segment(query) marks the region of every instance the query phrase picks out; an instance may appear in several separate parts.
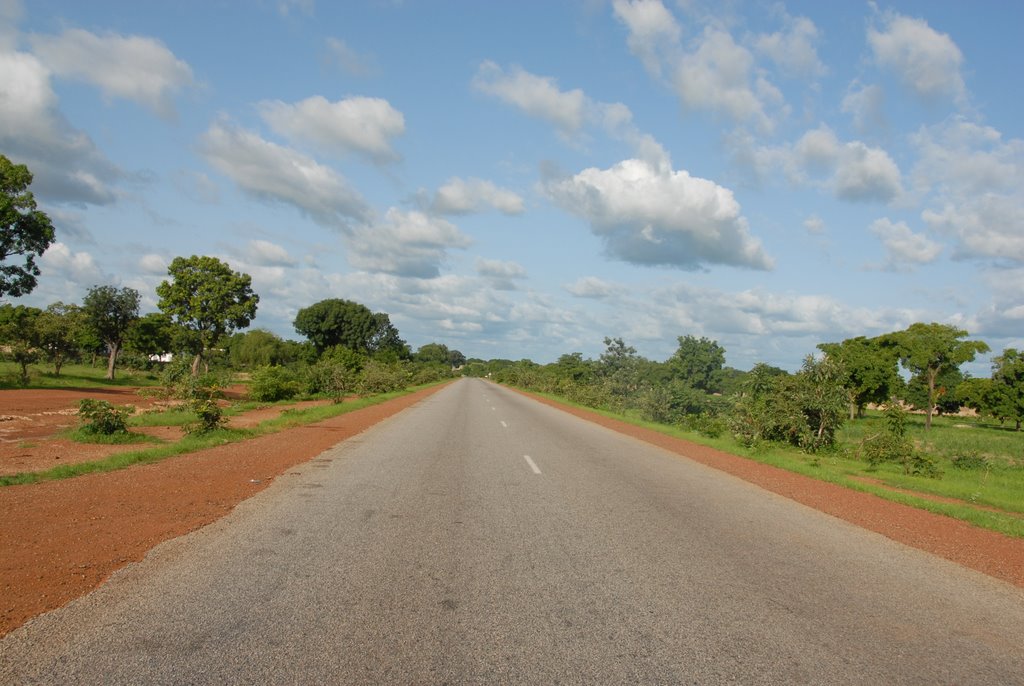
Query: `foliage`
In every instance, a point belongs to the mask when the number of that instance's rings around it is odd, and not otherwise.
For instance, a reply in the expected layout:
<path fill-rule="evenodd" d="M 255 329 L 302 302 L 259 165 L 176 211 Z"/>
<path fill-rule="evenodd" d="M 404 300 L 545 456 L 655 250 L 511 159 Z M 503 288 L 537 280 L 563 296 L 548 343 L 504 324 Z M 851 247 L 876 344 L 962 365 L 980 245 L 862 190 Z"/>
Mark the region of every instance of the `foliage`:
<path fill-rule="evenodd" d="M 946 367 L 935 376 L 933 396 L 931 400 L 933 412 L 937 414 L 953 414 L 959 411 L 962 404 L 959 387 L 965 380 L 964 375 L 958 367 Z M 929 404 L 929 392 L 927 376 L 922 373 L 913 377 L 906 383 L 903 393 L 903 399 L 916 409 L 927 411 Z"/>
<path fill-rule="evenodd" d="M 399 365 L 383 363 L 372 359 L 367 361 L 362 370 L 357 387 L 358 392 L 362 395 L 385 393 L 398 390 L 404 388 L 408 382 L 408 377 Z"/>
<path fill-rule="evenodd" d="M 725 349 L 715 341 L 703 337 L 699 338 L 689 335 L 678 337 L 678 348 L 667 363 L 674 377 L 682 380 L 691 387 L 707 393 L 719 392 L 722 388 L 722 372 L 725 360 Z"/>
<path fill-rule="evenodd" d="M 66 305 L 58 301 L 40 313 L 35 322 L 35 342 L 43 351 L 54 366 L 54 373 L 59 377 L 63 363 L 77 352 L 82 329 L 85 327 L 85 317 L 81 308 L 75 305 Z"/>
<path fill-rule="evenodd" d="M 326 395 L 336 402 L 341 402 L 346 395 L 355 390 L 358 378 L 358 371 L 354 371 L 345 365 L 330 359 L 322 359 L 306 368 L 302 380 L 303 387 L 306 393 L 313 395 Z"/>
<path fill-rule="evenodd" d="M 87 324 L 107 347 L 108 356 L 107 379 L 114 379 L 116 360 L 128 329 L 138 317 L 140 295 L 137 290 L 127 287 L 118 288 L 108 285 L 91 287 L 83 301 L 83 310 Z"/>
<path fill-rule="evenodd" d="M 248 390 L 248 397 L 252 400 L 262 402 L 274 402 L 291 398 L 298 393 L 299 385 L 295 375 L 283 367 L 277 366 L 263 366 L 252 372 Z"/>
<path fill-rule="evenodd" d="M 884 411 L 886 431 L 866 438 L 861 443 L 861 453 L 872 468 L 876 468 L 885 461 L 900 464 L 906 474 L 939 478 L 941 474 L 935 459 L 917 450 L 907 436 L 907 412 L 896 399 L 891 399 Z"/>
<path fill-rule="evenodd" d="M 108 435 L 128 432 L 127 421 L 134 411 L 134 407 L 130 406 L 117 407 L 107 401 L 85 398 L 80 401 L 79 406 L 78 416 L 87 422 L 81 427 L 84 432 L 94 434 Z"/>
<path fill-rule="evenodd" d="M 989 412 L 1001 421 L 1006 420 L 1014 421 L 1016 431 L 1020 431 L 1024 415 L 1024 355 L 1013 348 L 1008 348 L 993 360 L 993 372 L 992 376 L 993 388 Z"/>
<path fill-rule="evenodd" d="M 849 416 L 851 420 L 858 416 L 863 416 L 864 407 L 869 403 L 881 404 L 885 402 L 900 389 L 902 382 L 897 370 L 898 352 L 892 340 L 885 337 L 867 338 L 862 336 L 844 340 L 840 343 L 823 343 L 816 346 L 824 353 L 841 364 L 844 371 L 843 385 L 846 390 L 849 401 Z"/>
<path fill-rule="evenodd" d="M 886 339 L 892 341 L 897 348 L 901 364 L 915 376 L 922 377 L 927 387 L 926 406 L 926 429 L 930 429 L 936 404 L 936 384 L 939 374 L 946 370 L 957 368 L 962 364 L 973 360 L 978 353 L 988 352 L 989 346 L 981 341 L 959 340 L 967 336 L 967 332 L 950 325 L 915 323 L 903 331 L 890 334 Z"/>
<path fill-rule="evenodd" d="M 264 366 L 270 366 L 283 365 L 293 361 L 292 352 L 280 337 L 268 331 L 261 329 L 256 329 L 242 333 L 237 333 L 230 337 L 227 343 L 230 361 L 233 367 L 240 369 L 246 369 Z"/>
<path fill-rule="evenodd" d="M 193 376 L 198 376 L 200 364 L 209 350 L 226 334 L 238 329 L 247 327 L 256 313 L 259 296 L 252 291 L 251 278 L 248 274 L 232 271 L 229 265 L 214 257 L 194 255 L 188 258 L 176 257 L 167 270 L 172 280 L 161 282 L 155 290 L 160 299 L 157 307 L 190 335 L 187 339 L 194 357 L 191 372 Z"/>
<path fill-rule="evenodd" d="M 188 402 L 190 410 L 197 416 L 197 422 L 185 425 L 184 429 L 187 435 L 206 434 L 222 428 L 225 423 L 222 409 L 215 398 L 210 397 L 206 398 L 196 397 Z"/>
<path fill-rule="evenodd" d="M 28 385 L 30 379 L 29 366 L 37 361 L 39 357 L 36 322 L 41 314 L 40 309 L 20 305 L 14 306 L 8 304 L 0 307 L 0 340 L 7 344 L 7 357 L 12 361 L 18 364 L 20 372 L 18 382 L 23 386 Z"/>
<path fill-rule="evenodd" d="M 827 357 L 818 360 L 808 355 L 800 372 L 796 375 L 778 374 L 767 365 L 757 366 L 750 373 L 743 396 L 738 401 L 730 418 L 731 428 L 736 438 L 744 445 L 752 446 L 764 441 L 772 441 L 788 443 L 811 453 L 835 446 L 835 433 L 842 425 L 846 407 L 846 395 L 842 385 L 842 368 L 837 362 Z"/>
<path fill-rule="evenodd" d="M 169 316 L 163 313 L 148 313 L 133 322 L 125 333 L 125 348 L 145 356 L 160 356 L 174 351 L 177 334 L 177 329 Z"/>
<path fill-rule="evenodd" d="M 295 330 L 311 341 L 319 352 L 335 346 L 342 346 L 351 350 L 367 354 L 386 351 L 398 352 L 399 357 L 408 357 L 408 348 L 385 313 L 374 313 L 363 305 L 346 299 L 330 298 L 299 310 L 294 321 Z"/>
<path fill-rule="evenodd" d="M 17 297 L 28 294 L 35 288 L 40 271 L 35 262 L 55 240 L 55 233 L 50 218 L 38 209 L 33 194 L 28 189 L 33 180 L 33 175 L 25 165 L 12 163 L 6 156 L 0 154 L 0 297 Z M 8 262 L 11 257 L 24 258 Z"/>

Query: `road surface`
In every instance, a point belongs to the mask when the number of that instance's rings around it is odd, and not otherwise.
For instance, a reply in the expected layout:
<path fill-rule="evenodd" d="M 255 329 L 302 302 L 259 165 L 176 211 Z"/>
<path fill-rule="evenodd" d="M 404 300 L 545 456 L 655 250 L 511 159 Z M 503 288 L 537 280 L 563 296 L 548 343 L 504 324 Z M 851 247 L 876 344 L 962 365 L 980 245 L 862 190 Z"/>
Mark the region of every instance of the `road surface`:
<path fill-rule="evenodd" d="M 212 526 L 159 546 L 141 563 L 127 567 L 94 593 L 25 625 L 0 642 L 0 683 L 96 684 L 287 683 L 920 684 L 1024 684 L 1024 591 L 845 523 L 726 475 L 550 408 L 482 380 L 465 379 L 298 468 Z"/>

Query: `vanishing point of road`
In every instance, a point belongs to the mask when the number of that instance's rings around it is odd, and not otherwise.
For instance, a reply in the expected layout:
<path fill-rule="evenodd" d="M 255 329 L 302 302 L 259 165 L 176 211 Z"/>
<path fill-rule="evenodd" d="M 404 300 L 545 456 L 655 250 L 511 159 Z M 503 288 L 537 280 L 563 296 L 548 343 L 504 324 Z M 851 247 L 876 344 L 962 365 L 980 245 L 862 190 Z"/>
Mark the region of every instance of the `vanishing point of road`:
<path fill-rule="evenodd" d="M 26 624 L 0 641 L 0 683 L 97 684 L 300 683 L 409 684 L 588 683 L 601 684 L 1024 684 L 1024 591 L 881 537 L 706 467 L 556 410 L 483 380 L 465 379 L 297 468 L 214 524 L 159 546 L 142 562 L 125 568 L 95 592 Z"/>

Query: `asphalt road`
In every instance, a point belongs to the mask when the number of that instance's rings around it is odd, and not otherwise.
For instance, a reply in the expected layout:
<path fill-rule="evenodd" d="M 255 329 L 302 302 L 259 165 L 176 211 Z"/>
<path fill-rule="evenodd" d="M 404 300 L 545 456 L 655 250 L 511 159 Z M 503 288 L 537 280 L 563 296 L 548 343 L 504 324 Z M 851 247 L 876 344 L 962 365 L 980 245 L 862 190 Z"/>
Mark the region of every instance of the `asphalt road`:
<path fill-rule="evenodd" d="M 478 380 L 463 380 L 288 474 L 217 523 L 161 546 L 90 595 L 29 623 L 0 642 L 0 682 L 61 684 L 296 683 L 905 684 L 1024 684 L 1024 591 L 834 519 L 738 480 Z"/>

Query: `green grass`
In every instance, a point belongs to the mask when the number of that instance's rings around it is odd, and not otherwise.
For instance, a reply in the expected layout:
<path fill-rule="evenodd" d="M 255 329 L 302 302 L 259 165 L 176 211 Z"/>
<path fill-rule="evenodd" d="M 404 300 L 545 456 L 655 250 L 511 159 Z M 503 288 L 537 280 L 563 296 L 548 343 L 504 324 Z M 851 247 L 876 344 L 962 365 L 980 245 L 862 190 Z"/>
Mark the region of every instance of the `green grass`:
<path fill-rule="evenodd" d="M 143 434 L 132 432 L 118 432 L 111 434 L 99 434 L 86 431 L 83 426 L 60 433 L 61 437 L 80 443 L 108 445 L 117 445 L 159 442 L 156 438 Z"/>
<path fill-rule="evenodd" d="M 399 391 L 376 395 L 336 404 L 308 408 L 284 413 L 281 417 L 263 422 L 253 429 L 222 429 L 204 434 L 187 435 L 178 442 L 135 451 L 128 451 L 96 461 L 61 466 L 46 471 L 21 473 L 9 476 L 0 476 L 0 487 L 35 483 L 68 478 L 90 473 L 113 471 L 137 464 L 152 463 L 174 456 L 277 432 L 286 429 L 313 423 L 394 399 L 437 384 L 426 384 Z"/>
<path fill-rule="evenodd" d="M 12 362 L 0 361 L 0 388 L 9 389 L 93 388 L 115 386 L 152 386 L 160 384 L 156 373 L 121 369 L 115 370 L 115 379 L 111 381 L 105 379 L 106 369 L 106 360 L 94 366 L 75 364 L 64 364 L 59 377 L 54 374 L 52 365 L 36 364 L 30 365 L 30 379 L 28 385 L 22 386 L 20 382 L 20 366 Z"/>
<path fill-rule="evenodd" d="M 908 432 L 921 448 L 938 459 L 943 476 L 939 479 L 904 474 L 899 464 L 883 464 L 873 471 L 865 461 L 856 458 L 856 446 L 864 436 L 884 430 L 881 414 L 846 423 L 840 435 L 840 447 L 834 451 L 810 455 L 784 445 L 770 444 L 753 449 L 744 447 L 728 436 L 709 438 L 681 428 L 645 421 L 635 412 L 620 413 L 593 409 L 544 392 L 535 394 L 569 406 L 590 410 L 598 414 L 807 476 L 878 496 L 896 502 L 955 518 L 1014 537 L 1024 538 L 1024 435 L 971 419 L 942 417 L 934 421 L 931 432 L 924 432 L 922 417 L 911 416 Z M 985 469 L 958 470 L 949 459 L 971 450 L 987 459 Z M 928 495 L 959 500 L 964 503 L 946 503 L 928 499 Z M 918 492 L 920 496 L 893 491 L 885 486 Z M 1005 512 L 990 512 L 979 507 L 993 507 Z M 957 427 L 966 424 L 971 428 Z M 864 479 L 882 482 L 877 484 Z"/>

